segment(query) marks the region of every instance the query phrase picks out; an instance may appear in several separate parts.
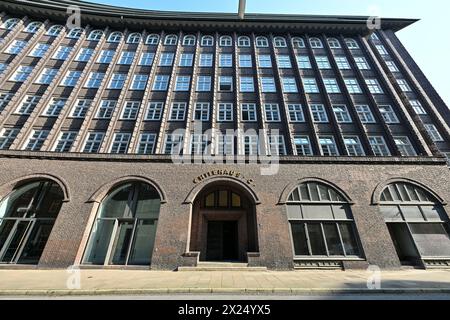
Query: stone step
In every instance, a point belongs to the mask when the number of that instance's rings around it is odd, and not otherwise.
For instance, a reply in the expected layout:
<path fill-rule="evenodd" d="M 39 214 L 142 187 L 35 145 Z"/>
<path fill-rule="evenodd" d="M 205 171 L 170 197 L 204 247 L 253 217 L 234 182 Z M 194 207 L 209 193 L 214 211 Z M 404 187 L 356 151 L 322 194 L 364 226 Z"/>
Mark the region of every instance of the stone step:
<path fill-rule="evenodd" d="M 195 267 L 178 267 L 178 271 L 184 272 L 201 271 L 235 271 L 235 272 L 239 271 L 250 272 L 250 271 L 255 272 L 262 272 L 267 271 L 267 267 L 249 267 L 247 263 L 229 263 L 207 262 L 201 262 Z"/>

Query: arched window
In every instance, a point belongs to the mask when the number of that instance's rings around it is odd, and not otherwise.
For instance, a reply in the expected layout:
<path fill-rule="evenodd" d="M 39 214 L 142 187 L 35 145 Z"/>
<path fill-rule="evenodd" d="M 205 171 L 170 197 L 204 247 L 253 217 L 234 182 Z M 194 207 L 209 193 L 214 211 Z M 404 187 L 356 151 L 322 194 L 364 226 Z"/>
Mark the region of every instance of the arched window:
<path fill-rule="evenodd" d="M 206 195 L 203 202 L 202 207 L 212 209 L 210 208 L 223 209 L 237 209 L 242 207 L 242 201 L 240 195 L 230 190 L 224 189 L 219 189 L 221 190 L 216 190 Z"/>
<path fill-rule="evenodd" d="M 121 41 L 123 37 L 123 36 L 122 32 L 118 32 L 116 31 L 111 33 L 108 38 L 108 42 L 115 43 L 117 43 Z"/>
<path fill-rule="evenodd" d="M 67 38 L 71 38 L 76 39 L 80 38 L 82 34 L 85 31 L 81 28 L 72 28 L 67 35 Z"/>
<path fill-rule="evenodd" d="M 439 200 L 428 191 L 417 185 L 405 182 L 395 182 L 388 185 L 381 194 L 380 201 L 380 210 L 384 218 L 398 255 L 401 262 L 407 265 L 422 265 L 433 264 L 434 261 L 446 260 L 450 262 L 450 253 L 449 218 Z"/>
<path fill-rule="evenodd" d="M 294 248 L 294 252 L 296 259 L 312 257 L 319 259 L 324 258 L 357 258 L 361 257 L 361 252 L 358 238 L 350 206 L 348 202 L 340 192 L 329 186 L 323 183 L 311 181 L 303 183 L 294 189 L 288 198 L 287 205 L 287 212 L 292 234 L 292 239 Z"/>
<path fill-rule="evenodd" d="M 220 39 L 220 46 L 223 47 L 227 47 L 232 46 L 232 38 L 229 36 L 221 36 Z"/>
<path fill-rule="evenodd" d="M 106 265 L 150 265 L 154 246 L 157 224 L 159 216 L 161 201 L 158 193 L 155 188 L 148 184 L 140 182 L 131 182 L 113 189 L 102 202 L 99 208 L 95 222 L 91 232 L 90 239 L 83 260 L 83 264 Z"/>
<path fill-rule="evenodd" d="M 103 31 L 101 30 L 93 30 L 90 34 L 89 33 L 88 40 L 95 41 L 100 41 L 103 35 Z"/>
<path fill-rule="evenodd" d="M 8 30 L 11 30 L 17 26 L 17 25 L 20 21 L 20 19 L 16 18 L 10 18 L 3 23 L 1 27 Z"/>
<path fill-rule="evenodd" d="M 292 44 L 294 48 L 305 48 L 305 44 L 303 38 L 298 37 L 294 37 L 293 39 L 292 37 Z"/>
<path fill-rule="evenodd" d="M 64 28 L 62 25 L 55 25 L 51 27 L 50 27 L 48 31 L 47 30 L 47 35 L 50 36 L 58 36 Z"/>
<path fill-rule="evenodd" d="M 151 34 L 147 37 L 146 42 L 146 44 L 151 45 L 157 45 L 159 42 L 159 37 L 160 39 L 159 35 L 155 34 Z"/>
<path fill-rule="evenodd" d="M 323 46 L 322 41 L 318 38 L 313 37 L 315 38 L 310 38 L 309 41 L 312 48 L 323 48 Z"/>
<path fill-rule="evenodd" d="M 356 40 L 348 38 L 349 39 L 345 39 L 346 44 L 349 49 L 359 49 L 359 45 L 358 44 L 356 41 Z"/>
<path fill-rule="evenodd" d="M 58 215 L 64 199 L 64 195 L 62 190 L 58 184 L 49 180 L 41 180 L 28 183 L 15 188 L 13 192 L 0 202 L 0 264 L 38 264 Z"/>
<path fill-rule="evenodd" d="M 282 37 L 275 37 L 274 40 L 274 46 L 278 48 L 284 47 L 288 46 L 286 44 L 286 40 Z"/>
<path fill-rule="evenodd" d="M 203 36 L 201 41 L 201 45 L 206 47 L 209 46 L 213 46 L 214 44 L 214 38 L 211 36 Z"/>
<path fill-rule="evenodd" d="M 256 46 L 260 48 L 263 47 L 267 47 L 269 46 L 268 41 L 268 39 L 267 38 L 263 36 L 260 36 L 256 38 Z"/>
<path fill-rule="evenodd" d="M 177 45 L 178 39 L 179 38 L 175 35 L 169 35 L 165 37 L 165 40 L 164 44 L 166 45 L 170 45 L 172 46 Z"/>
<path fill-rule="evenodd" d="M 335 38 L 328 38 L 327 40 L 330 47 L 330 48 L 335 49 L 341 48 L 340 42 Z"/>
<path fill-rule="evenodd" d="M 250 38 L 246 36 L 240 36 L 238 39 L 238 46 L 241 47 L 250 47 L 251 41 L 250 43 Z"/>
<path fill-rule="evenodd" d="M 141 38 L 141 34 L 139 33 L 132 33 L 128 36 L 127 43 L 132 44 L 136 44 L 140 42 Z"/>
<path fill-rule="evenodd" d="M 38 22 L 32 22 L 28 24 L 24 31 L 30 33 L 36 33 L 40 28 L 43 24 L 44 23 Z"/>
<path fill-rule="evenodd" d="M 183 46 L 195 46 L 196 42 L 196 37 L 193 35 L 186 35 L 185 37 L 184 35 L 183 42 Z"/>

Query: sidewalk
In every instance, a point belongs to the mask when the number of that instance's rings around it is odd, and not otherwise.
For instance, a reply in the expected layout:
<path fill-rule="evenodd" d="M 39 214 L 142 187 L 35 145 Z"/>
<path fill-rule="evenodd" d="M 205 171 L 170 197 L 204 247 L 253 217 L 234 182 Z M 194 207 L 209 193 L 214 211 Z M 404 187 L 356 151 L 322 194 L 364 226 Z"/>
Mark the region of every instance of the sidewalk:
<path fill-rule="evenodd" d="M 399 293 L 450 293 L 450 270 L 433 270 L 429 271 L 421 270 L 387 271 L 381 272 L 381 290 L 368 290 L 367 283 L 370 273 L 362 271 L 292 271 L 242 272 L 177 272 L 114 270 L 81 270 L 79 275 L 63 270 L 0 270 L 0 295 L 6 296 L 35 295 L 115 295 L 191 293 L 202 294 L 214 293 L 221 294 L 286 294 L 290 295 L 301 294 L 316 294 Z M 77 283 L 81 284 L 80 289 L 72 289 Z"/>

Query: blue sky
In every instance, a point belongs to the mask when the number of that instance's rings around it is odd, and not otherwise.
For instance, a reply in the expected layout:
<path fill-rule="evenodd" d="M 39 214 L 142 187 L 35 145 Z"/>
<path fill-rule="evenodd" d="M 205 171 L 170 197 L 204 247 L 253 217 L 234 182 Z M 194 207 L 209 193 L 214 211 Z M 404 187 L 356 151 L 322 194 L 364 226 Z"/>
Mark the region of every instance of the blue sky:
<path fill-rule="evenodd" d="M 425 1 L 411 0 L 290 0 L 247 0 L 247 12 L 258 13 L 280 13 L 350 15 L 378 15 L 383 17 L 418 18 L 422 20 L 399 32 L 398 36 L 448 105 L 450 106 L 450 84 L 446 77 L 450 72 L 450 63 L 448 58 L 450 54 L 450 41 L 445 41 L 445 37 L 449 38 L 448 13 L 450 9 L 450 2 L 446 0 L 431 0 Z M 197 11 L 236 12 L 238 0 L 135 0 L 127 6 L 154 10 Z M 128 2 L 121 0 L 90 0 L 95 2 L 121 6 Z"/>

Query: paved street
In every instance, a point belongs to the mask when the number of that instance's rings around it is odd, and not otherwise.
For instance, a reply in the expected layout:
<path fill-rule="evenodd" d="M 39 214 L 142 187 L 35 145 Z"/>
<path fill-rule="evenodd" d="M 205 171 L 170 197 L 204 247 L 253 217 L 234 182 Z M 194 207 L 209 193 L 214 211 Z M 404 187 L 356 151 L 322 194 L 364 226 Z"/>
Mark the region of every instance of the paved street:
<path fill-rule="evenodd" d="M 379 274 L 373 274 L 363 271 L 277 271 L 255 272 L 234 272 L 230 271 L 214 272 L 170 272 L 126 270 L 81 270 L 76 272 L 63 270 L 0 270 L 0 295 L 4 297 L 37 296 L 109 296 L 113 295 L 130 296 L 139 295 L 143 297 L 151 298 L 155 295 L 165 296 L 194 294 L 211 296 L 209 294 L 228 295 L 251 295 L 278 296 L 283 295 L 310 298 L 316 296 L 320 296 L 324 298 L 338 294 L 342 296 L 356 294 L 360 296 L 369 295 L 374 297 L 378 294 L 402 294 L 406 295 L 431 294 L 444 298 L 450 293 L 450 270 L 420 270 L 386 271 Z M 381 288 L 376 290 L 370 290 L 367 284 L 369 278 L 370 288 L 380 279 Z"/>

